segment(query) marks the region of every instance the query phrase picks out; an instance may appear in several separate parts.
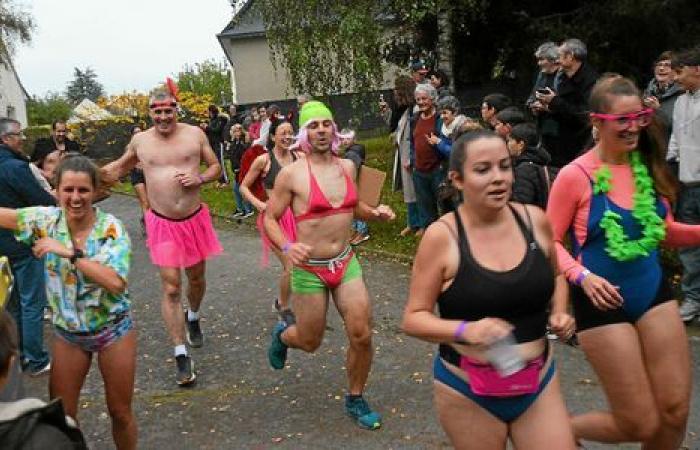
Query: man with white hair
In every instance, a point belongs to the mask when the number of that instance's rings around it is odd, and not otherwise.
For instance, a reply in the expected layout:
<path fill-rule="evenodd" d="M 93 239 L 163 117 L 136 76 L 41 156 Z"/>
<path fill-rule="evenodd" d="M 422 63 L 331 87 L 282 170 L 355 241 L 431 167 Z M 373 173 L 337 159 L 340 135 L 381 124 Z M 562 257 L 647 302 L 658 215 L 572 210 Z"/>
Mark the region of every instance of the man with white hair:
<path fill-rule="evenodd" d="M 567 39 L 558 48 L 560 70 L 555 80 L 553 88 L 546 88 L 542 91 L 535 93 L 536 99 L 551 112 L 553 118 L 559 126 L 559 138 L 563 144 L 557 149 L 546 149 L 552 154 L 552 165 L 560 167 L 569 163 L 583 150 L 591 138 L 591 128 L 590 124 L 588 102 L 592 88 L 598 78 L 598 74 L 587 61 L 587 49 L 585 44 L 578 39 Z"/>
<path fill-rule="evenodd" d="M 431 137 L 440 135 L 440 131 L 442 127 L 442 121 L 436 110 L 435 103 L 438 96 L 437 91 L 431 84 L 417 84 L 415 91 L 415 99 L 419 114 L 415 114 L 410 122 L 411 162 L 412 175 L 415 187 L 418 206 L 422 214 L 423 222 L 415 235 L 421 236 L 425 228 L 438 218 L 438 188 L 446 175 L 441 163 L 441 157 L 436 145 L 431 144 Z"/>

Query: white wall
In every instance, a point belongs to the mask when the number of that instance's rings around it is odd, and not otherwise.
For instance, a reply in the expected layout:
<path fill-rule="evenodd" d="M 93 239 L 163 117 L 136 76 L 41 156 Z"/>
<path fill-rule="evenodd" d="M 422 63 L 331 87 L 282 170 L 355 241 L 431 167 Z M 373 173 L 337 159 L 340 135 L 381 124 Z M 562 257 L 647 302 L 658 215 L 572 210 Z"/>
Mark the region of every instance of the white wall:
<path fill-rule="evenodd" d="M 13 118 L 21 123 L 23 128 L 28 125 L 25 97 L 21 86 L 12 68 L 0 63 L 0 116 Z"/>
<path fill-rule="evenodd" d="M 243 39 L 222 39 L 222 44 L 227 55 L 232 64 L 234 102 L 241 104 L 254 103 L 295 98 L 297 93 L 289 88 L 284 68 L 278 65 L 276 72 L 270 60 L 270 50 L 265 37 L 253 37 Z M 393 81 L 398 70 L 397 66 L 387 65 L 384 74 L 384 79 L 381 89 L 387 89 L 393 87 Z"/>

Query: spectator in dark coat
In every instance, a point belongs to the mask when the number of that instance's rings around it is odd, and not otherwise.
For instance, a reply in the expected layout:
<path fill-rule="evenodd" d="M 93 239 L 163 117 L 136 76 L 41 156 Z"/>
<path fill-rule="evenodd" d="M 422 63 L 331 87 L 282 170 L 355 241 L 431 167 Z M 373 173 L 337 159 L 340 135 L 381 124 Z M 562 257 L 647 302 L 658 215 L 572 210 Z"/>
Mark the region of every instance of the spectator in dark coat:
<path fill-rule="evenodd" d="M 209 122 L 202 125 L 208 139 L 210 145 L 217 157 L 217 159 L 222 168 L 224 167 L 223 156 L 223 148 L 222 133 L 227 122 L 227 118 L 219 114 L 219 110 L 217 106 L 212 104 L 208 108 Z M 222 170 L 218 183 L 218 187 L 229 182 L 226 171 Z"/>
<path fill-rule="evenodd" d="M 450 91 L 450 80 L 447 74 L 443 70 L 439 69 L 436 69 L 429 72 L 427 77 L 430 83 L 437 90 L 438 96 L 438 102 L 444 98 L 452 95 Z"/>
<path fill-rule="evenodd" d="M 548 110 L 536 97 L 537 91 L 547 91 L 547 88 L 554 90 L 556 77 L 559 70 L 558 51 L 558 46 L 553 42 L 546 42 L 538 47 L 535 53 L 539 69 L 532 91 L 526 102 L 527 107 L 536 119 L 537 130 L 541 145 L 546 149 L 552 148 L 557 150 L 560 146 L 559 139 L 559 125 Z"/>
<path fill-rule="evenodd" d="M 36 398 L 22 398 L 0 403 L 0 441 L 3 449 L 50 449 L 69 450 L 87 449 L 83 437 L 74 420 L 65 415 L 60 398 L 48 404 Z M 18 355 L 18 344 L 17 333 L 14 321 L 4 310 L 0 308 L 0 391 L 2 391 L 8 380 L 11 370 Z"/>
<path fill-rule="evenodd" d="M 547 151 L 540 146 L 536 128 L 532 123 L 524 123 L 514 126 L 507 140 L 508 148 L 513 159 L 514 173 L 514 179 L 511 199 L 517 202 L 536 205 L 544 209 L 547 203 L 551 182 L 557 171 L 549 168 L 551 158 Z"/>
<path fill-rule="evenodd" d="M 536 93 L 536 97 L 548 110 L 559 125 L 559 147 L 547 149 L 552 157 L 552 165 L 559 167 L 568 164 L 584 150 L 591 139 L 591 129 L 588 103 L 591 91 L 598 78 L 598 74 L 587 61 L 587 49 L 584 43 L 577 39 L 568 39 L 559 46 L 559 61 L 561 68 L 555 81 L 554 89 L 548 88 L 546 93 Z"/>
<path fill-rule="evenodd" d="M 505 139 L 507 139 L 514 126 L 527 122 L 525 115 L 518 107 L 512 106 L 513 107 L 508 107 L 498 112 L 495 117 L 495 131 Z"/>
<path fill-rule="evenodd" d="M 231 139 L 231 134 L 230 132 L 234 124 L 242 124 L 243 119 L 241 117 L 238 113 L 236 104 L 232 104 L 228 106 L 228 118 L 226 123 L 222 130 L 222 135 L 221 139 L 225 146 Z"/>
<path fill-rule="evenodd" d="M 242 179 L 240 176 L 241 168 L 241 163 L 243 155 L 250 146 L 249 140 L 241 124 L 234 124 L 230 130 L 230 138 L 227 147 L 226 156 L 230 162 L 233 175 L 232 182 L 232 188 L 236 205 L 236 211 L 233 213 L 232 218 L 243 218 L 252 216 L 254 211 L 252 205 L 243 198 L 239 190 Z"/>
<path fill-rule="evenodd" d="M 643 94 L 645 106 L 653 108 L 656 112 L 657 117 L 663 122 L 667 129 L 667 136 L 669 139 L 672 132 L 673 120 L 673 111 L 677 98 L 685 92 L 675 81 L 676 75 L 670 64 L 675 55 L 670 51 L 664 51 L 657 59 L 654 64 L 654 77 L 649 83 Z"/>
<path fill-rule="evenodd" d="M 49 355 L 44 346 L 43 331 L 43 315 L 47 300 L 44 279 L 45 270 L 43 261 L 34 257 L 31 247 L 17 241 L 10 230 L 0 229 L 0 254 L 8 257 L 15 281 L 11 299 L 8 307 L 19 327 L 21 339 L 20 358 L 23 370 L 37 375 L 50 370 Z M 56 204 L 55 198 L 45 190 L 41 186 L 30 170 L 26 156 L 22 152 L 22 147 L 25 137 L 21 130 L 20 123 L 12 119 L 0 118 L 0 207 L 17 208 L 33 206 L 47 206 Z"/>
<path fill-rule="evenodd" d="M 80 152 L 80 147 L 77 142 L 72 140 L 67 137 L 67 126 L 65 121 L 57 120 L 52 123 L 51 137 L 47 138 L 40 138 L 35 143 L 34 150 L 32 154 L 31 161 L 34 162 L 41 160 L 51 153 L 58 150 L 61 156 L 68 152 Z"/>
<path fill-rule="evenodd" d="M 481 108 L 481 116 L 485 126 L 494 129 L 496 120 L 495 117 L 498 112 L 512 105 L 512 100 L 506 95 L 499 93 L 491 93 L 483 98 Z"/>

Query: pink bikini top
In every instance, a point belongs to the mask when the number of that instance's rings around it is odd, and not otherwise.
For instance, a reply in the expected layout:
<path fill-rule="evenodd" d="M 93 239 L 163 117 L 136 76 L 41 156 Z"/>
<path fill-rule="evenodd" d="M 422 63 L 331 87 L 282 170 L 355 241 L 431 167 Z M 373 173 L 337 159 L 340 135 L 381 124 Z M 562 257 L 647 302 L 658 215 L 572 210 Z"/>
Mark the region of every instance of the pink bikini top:
<path fill-rule="evenodd" d="M 338 166 L 345 178 L 346 182 L 346 194 L 342 204 L 337 207 L 332 206 L 321 190 L 311 169 L 309 160 L 307 158 L 307 164 L 309 168 L 310 190 L 306 212 L 295 217 L 297 222 L 310 219 L 345 213 L 351 213 L 354 209 L 358 202 L 358 198 L 354 182 L 338 162 Z"/>

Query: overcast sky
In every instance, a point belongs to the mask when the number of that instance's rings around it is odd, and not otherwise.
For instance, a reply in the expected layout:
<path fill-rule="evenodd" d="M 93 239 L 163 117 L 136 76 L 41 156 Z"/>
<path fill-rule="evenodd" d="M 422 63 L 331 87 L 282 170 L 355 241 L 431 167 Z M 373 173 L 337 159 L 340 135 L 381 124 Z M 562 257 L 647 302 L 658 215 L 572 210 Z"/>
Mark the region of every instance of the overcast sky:
<path fill-rule="evenodd" d="M 30 94 L 42 96 L 49 91 L 64 91 L 67 83 L 73 78 L 73 68 L 93 67 L 108 94 L 115 94 L 133 90 L 148 91 L 184 66 L 212 58 L 224 60 L 225 56 L 215 35 L 223 30 L 233 16 L 229 0 L 17 0 L 33 14 L 37 27 L 31 45 L 18 47 L 14 60 L 22 83 Z"/>

